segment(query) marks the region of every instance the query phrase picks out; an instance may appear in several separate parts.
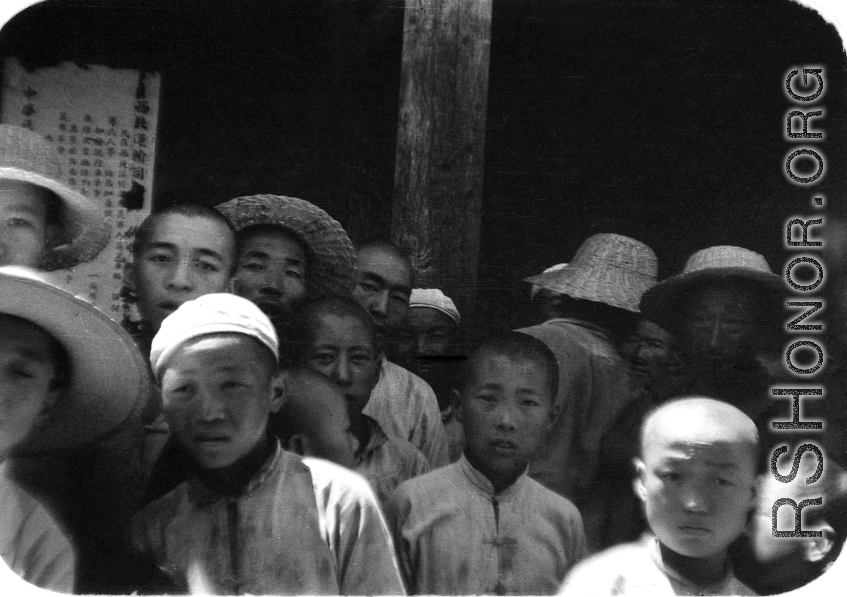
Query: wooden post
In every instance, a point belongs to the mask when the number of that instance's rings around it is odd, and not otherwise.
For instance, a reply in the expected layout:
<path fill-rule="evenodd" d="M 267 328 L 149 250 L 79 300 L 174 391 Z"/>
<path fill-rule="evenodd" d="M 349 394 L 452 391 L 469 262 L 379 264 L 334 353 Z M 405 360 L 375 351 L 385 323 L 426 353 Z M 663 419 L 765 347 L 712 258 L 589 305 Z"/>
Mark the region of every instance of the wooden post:
<path fill-rule="evenodd" d="M 417 275 L 416 286 L 421 287 L 439 287 L 454 300 L 463 316 L 468 315 L 475 298 L 479 250 L 484 148 L 487 104 L 492 0 L 406 0 L 394 193 L 392 215 L 392 238 L 409 254 Z"/>

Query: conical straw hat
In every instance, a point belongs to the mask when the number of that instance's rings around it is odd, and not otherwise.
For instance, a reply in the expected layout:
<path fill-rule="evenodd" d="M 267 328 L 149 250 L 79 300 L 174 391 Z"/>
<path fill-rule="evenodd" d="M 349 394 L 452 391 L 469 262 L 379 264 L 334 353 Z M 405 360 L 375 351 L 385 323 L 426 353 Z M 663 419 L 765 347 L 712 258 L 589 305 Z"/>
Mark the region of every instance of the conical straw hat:
<path fill-rule="evenodd" d="M 783 279 L 778 275 L 773 273 L 764 257 L 756 252 L 741 247 L 721 245 L 700 250 L 691 255 L 681 273 L 664 280 L 648 291 L 642 299 L 641 310 L 651 318 L 667 316 L 677 311 L 677 301 L 696 284 L 700 284 L 707 280 L 722 281 L 733 279 L 745 280 L 756 285 L 769 294 L 776 296 L 783 288 Z"/>
<path fill-rule="evenodd" d="M 28 183 L 50 190 L 59 200 L 62 217 L 62 232 L 59 238 L 48 239 L 48 246 L 39 266 L 46 271 L 67 268 L 92 259 L 98 255 L 110 240 L 110 226 L 92 201 L 63 183 L 57 155 L 52 145 L 35 133 L 27 129 L 9 125 L 0 125 L 0 179 L 14 180 Z"/>
<path fill-rule="evenodd" d="M 349 296 L 355 285 L 357 274 L 354 248 L 348 236 L 340 224 L 322 209 L 307 201 L 298 198 L 267 194 L 261 194 L 232 199 L 216 206 L 238 232 L 250 226 L 264 224 L 276 225 L 288 230 L 304 242 L 309 252 L 309 283 L 316 292 Z"/>
<path fill-rule="evenodd" d="M 638 304 L 643 294 L 656 283 L 658 263 L 655 253 L 645 244 L 628 237 L 610 233 L 602 233 L 591 236 L 584 241 L 569 264 L 563 268 L 527 278 L 526 281 L 547 289 L 579 299 L 605 303 L 611 306 L 634 312 L 639 312 Z"/>
<path fill-rule="evenodd" d="M 66 351 L 71 365 L 70 383 L 65 393 L 48 412 L 44 423 L 17 448 L 15 452 L 28 454 L 59 451 L 80 446 L 101 437 L 126 419 L 137 401 L 147 398 L 149 391 L 149 376 L 146 363 L 131 337 L 107 315 L 84 300 L 49 282 L 43 273 L 18 266 L 0 266 L 0 313 L 15 316 L 38 325 L 56 339 Z"/>

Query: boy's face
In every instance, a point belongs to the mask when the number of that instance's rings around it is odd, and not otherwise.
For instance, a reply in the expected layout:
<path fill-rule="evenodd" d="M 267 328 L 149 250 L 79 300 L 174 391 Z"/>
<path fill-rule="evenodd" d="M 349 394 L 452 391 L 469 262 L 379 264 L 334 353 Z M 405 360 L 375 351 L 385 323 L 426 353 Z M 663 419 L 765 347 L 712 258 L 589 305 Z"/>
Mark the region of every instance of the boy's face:
<path fill-rule="evenodd" d="M 216 469 L 231 465 L 247 454 L 264 438 L 269 414 L 279 408 L 282 399 L 274 382 L 271 358 L 254 339 L 244 335 L 231 333 L 205 336 L 190 340 L 178 349 L 167 364 L 161 381 L 163 404 L 168 423 L 182 445 L 197 464 L 206 469 Z"/>
<path fill-rule="evenodd" d="M 277 318 L 290 310 L 292 303 L 306 295 L 306 278 L 307 256 L 300 244 L 282 230 L 264 229 L 248 235 L 242 244 L 237 269 L 232 283 L 235 293 L 255 303 L 271 318 Z"/>
<path fill-rule="evenodd" d="M 312 340 L 307 357 L 308 366 L 332 379 L 345 395 L 351 415 L 359 415 L 365 406 L 378 379 L 379 369 L 378 355 L 365 327 L 357 318 L 324 314 L 317 317 L 315 327 L 312 331 Z"/>
<path fill-rule="evenodd" d="M 303 376 L 290 383 L 287 390 L 291 392 L 294 400 L 303 404 L 302 408 L 308 412 L 308 416 L 302 418 L 308 421 L 308 429 L 303 429 L 303 434 L 307 439 L 307 455 L 326 459 L 348 468 L 355 467 L 355 454 L 358 448 L 358 443 L 352 432 L 346 399 L 341 389 L 328 380 L 317 381 Z"/>
<path fill-rule="evenodd" d="M 48 195 L 46 191 L 27 183 L 10 180 L 0 180 L 0 265 L 18 265 L 37 268 L 46 244 Z"/>
<path fill-rule="evenodd" d="M 649 525 L 661 543 L 681 555 L 697 558 L 705 558 L 720 555 L 744 531 L 750 510 L 755 504 L 755 469 L 750 446 L 739 442 L 715 441 L 707 435 L 700 437 L 678 432 L 676 426 L 667 423 L 651 426 L 652 433 L 645 434 L 642 460 L 636 460 L 638 475 L 635 485 L 636 493 L 644 504 Z"/>
<path fill-rule="evenodd" d="M 503 355 L 492 354 L 476 357 L 472 370 L 472 378 L 463 390 L 456 405 L 457 419 L 464 424 L 465 440 L 465 453 L 473 465 L 490 478 L 504 478 L 520 474 L 526 466 L 528 461 L 543 444 L 552 427 L 557 412 L 553 402 L 555 390 L 549 387 L 545 370 L 535 362 L 527 360 L 516 360 Z"/>
<path fill-rule="evenodd" d="M 46 405 L 56 400 L 59 390 L 50 388 L 55 372 L 55 351 L 53 341 L 43 330 L 28 322 L 15 317 L 0 315 L 0 391 L 0 461 L 16 445 L 24 439 L 33 427 Z"/>
<path fill-rule="evenodd" d="M 206 294 L 226 292 L 228 280 L 233 265 L 235 241 L 232 232 L 225 224 L 203 216 L 188 216 L 170 213 L 163 216 L 156 223 L 149 240 L 136 258 L 132 268 L 133 282 L 138 295 L 138 307 L 142 320 L 148 324 L 154 332 L 158 330 L 163 320 L 185 302 Z"/>
<path fill-rule="evenodd" d="M 379 247 L 367 247 L 357 252 L 358 279 L 352 295 L 371 316 L 381 337 L 399 331 L 408 310 L 413 276 L 408 264 L 390 251 Z"/>

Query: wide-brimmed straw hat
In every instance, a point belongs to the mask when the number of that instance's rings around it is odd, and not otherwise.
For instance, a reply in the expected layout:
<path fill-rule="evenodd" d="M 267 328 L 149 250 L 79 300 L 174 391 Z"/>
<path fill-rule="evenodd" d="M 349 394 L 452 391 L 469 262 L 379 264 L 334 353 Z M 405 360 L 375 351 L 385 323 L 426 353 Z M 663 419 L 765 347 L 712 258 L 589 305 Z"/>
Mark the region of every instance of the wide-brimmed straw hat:
<path fill-rule="evenodd" d="M 677 302 L 693 287 L 711 281 L 741 280 L 760 288 L 769 296 L 778 297 L 784 290 L 784 280 L 778 275 L 773 273 L 764 257 L 756 252 L 741 247 L 724 245 L 710 247 L 696 252 L 689 257 L 681 273 L 664 280 L 645 293 L 641 303 L 641 311 L 653 319 L 677 314 L 678 308 Z"/>
<path fill-rule="evenodd" d="M 149 391 L 149 376 L 146 363 L 130 336 L 108 316 L 84 300 L 46 281 L 43 274 L 18 266 L 0 266 L 0 313 L 21 318 L 41 327 L 61 344 L 70 359 L 71 373 L 67 390 L 49 410 L 43 425 L 36 430 L 16 449 L 16 453 L 41 453 L 77 447 L 103 436 L 125 420 L 138 400 L 146 399 Z"/>
<path fill-rule="evenodd" d="M 45 270 L 68 268 L 96 257 L 110 240 L 110 226 L 92 201 L 63 183 L 57 155 L 53 146 L 37 134 L 27 129 L 9 125 L 0 125 L 0 179 L 14 180 L 29 183 L 52 192 L 60 201 L 62 226 L 57 238 L 48 238 L 48 246 L 41 260 L 40 267 Z"/>
<path fill-rule="evenodd" d="M 253 225 L 275 225 L 290 231 L 306 245 L 309 255 L 308 282 L 314 292 L 327 294 L 350 295 L 355 285 L 357 273 L 354 246 L 340 224 L 322 209 L 305 200 L 292 197 L 266 194 L 235 198 L 215 206 L 239 232 Z"/>
<path fill-rule="evenodd" d="M 565 267 L 530 277 L 524 280 L 544 288 L 579 299 L 599 302 L 629 311 L 639 312 L 638 305 L 643 294 L 657 282 L 658 261 L 656 255 L 647 245 L 629 237 L 610 233 L 600 233 L 587 238 L 577 251 L 571 262 Z"/>

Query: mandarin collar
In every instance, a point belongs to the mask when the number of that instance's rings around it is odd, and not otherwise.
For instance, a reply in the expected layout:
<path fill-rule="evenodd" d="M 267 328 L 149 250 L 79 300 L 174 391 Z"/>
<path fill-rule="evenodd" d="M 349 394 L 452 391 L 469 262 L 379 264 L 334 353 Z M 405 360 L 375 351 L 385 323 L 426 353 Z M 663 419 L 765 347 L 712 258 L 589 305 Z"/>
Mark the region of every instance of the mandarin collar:
<path fill-rule="evenodd" d="M 499 493 L 495 493 L 492 483 L 483 473 L 474 468 L 463 453 L 458 462 L 461 471 L 477 492 L 481 493 L 485 498 L 496 498 L 501 502 L 509 502 L 514 500 L 527 482 L 529 465 L 528 464 L 516 481 L 504 489 Z"/>
<path fill-rule="evenodd" d="M 234 496 L 224 496 L 214 491 L 195 477 L 191 477 L 187 482 L 188 498 L 201 506 L 211 504 L 220 500 L 225 500 L 229 502 L 237 502 L 250 496 L 264 484 L 270 475 L 277 467 L 282 457 L 282 450 L 279 440 L 276 440 L 271 454 L 256 474 L 250 480 L 242 492 Z"/>

